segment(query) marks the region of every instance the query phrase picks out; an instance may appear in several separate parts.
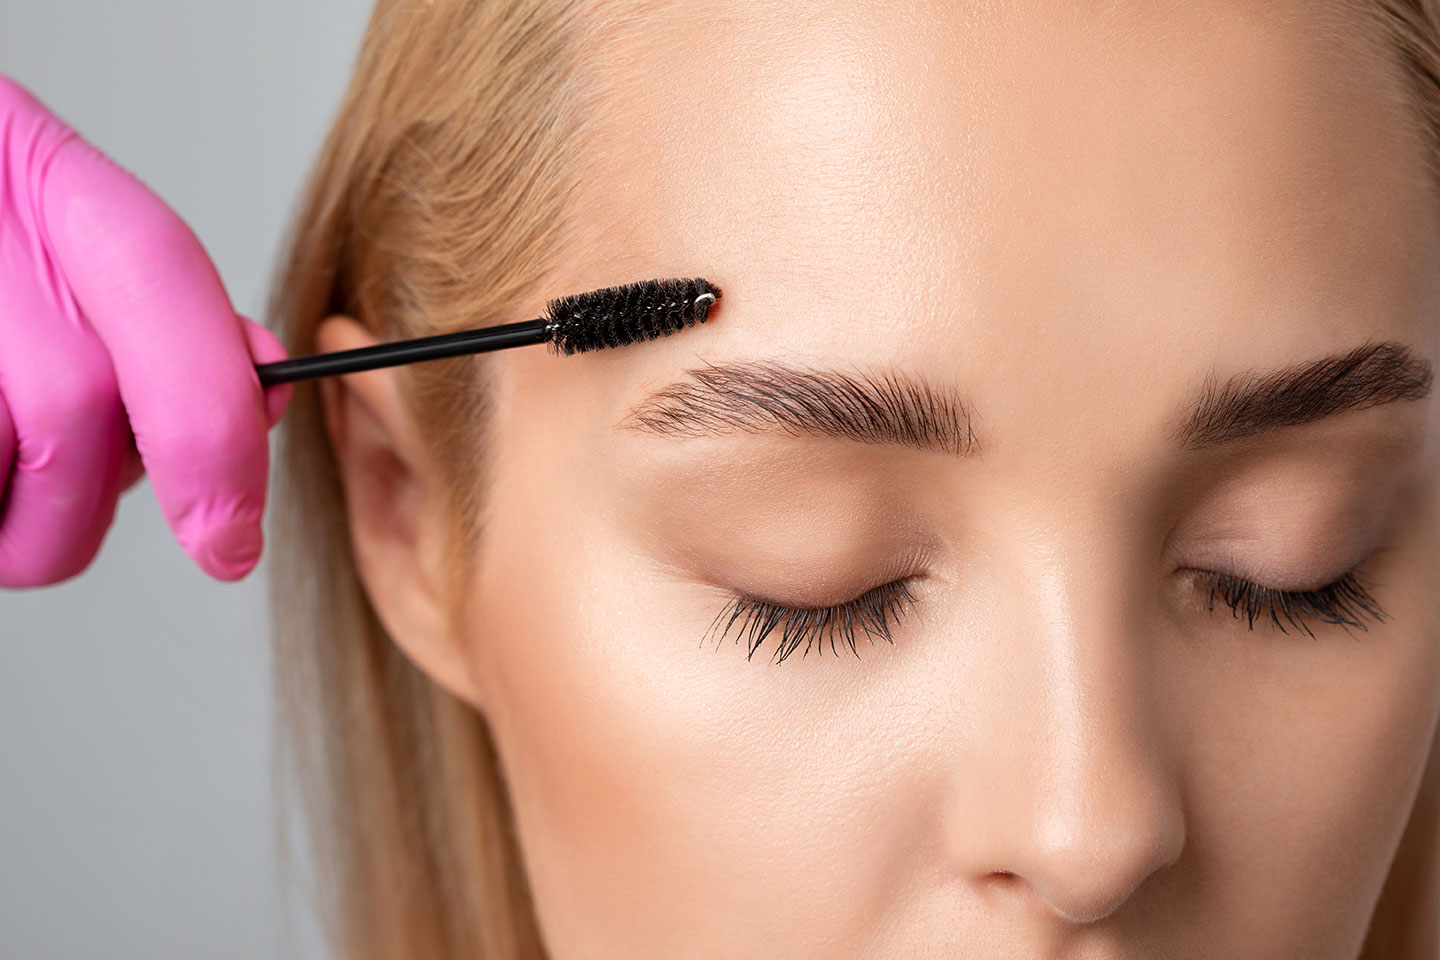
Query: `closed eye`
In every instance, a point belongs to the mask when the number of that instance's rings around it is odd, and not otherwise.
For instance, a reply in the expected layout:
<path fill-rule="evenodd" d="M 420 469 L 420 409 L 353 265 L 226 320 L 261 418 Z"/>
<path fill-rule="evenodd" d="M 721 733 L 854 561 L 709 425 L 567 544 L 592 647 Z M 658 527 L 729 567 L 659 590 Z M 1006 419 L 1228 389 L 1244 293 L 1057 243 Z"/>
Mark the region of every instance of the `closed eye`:
<path fill-rule="evenodd" d="M 725 625 L 718 634 L 716 644 L 738 623 L 735 641 L 746 638 L 747 661 L 765 640 L 778 626 L 780 630 L 774 662 L 782 662 L 804 643 L 803 658 L 814 645 L 822 653 L 827 639 L 831 652 L 836 653 L 836 637 L 858 657 L 856 634 L 861 631 L 872 644 L 877 635 L 893 645 L 889 621 L 892 616 L 898 626 L 902 615 L 916 599 L 908 587 L 913 576 L 880 585 L 845 603 L 826 607 L 803 607 L 789 606 L 737 594 L 721 610 L 701 640 L 702 646 L 716 625 L 725 619 Z"/>
<path fill-rule="evenodd" d="M 863 634 L 872 645 L 877 637 L 893 645 L 890 620 L 897 626 L 917 600 L 909 585 L 919 576 L 910 576 L 882 584 L 842 604 L 820 607 L 789 606 L 737 593 L 727 602 L 701 638 L 701 645 L 723 623 L 716 636 L 716 646 L 734 628 L 736 643 L 744 636 L 748 661 L 766 639 L 779 629 L 773 662 L 780 663 L 800 648 L 802 657 L 814 646 L 821 655 L 827 645 L 832 654 L 838 653 L 836 638 L 858 658 L 857 635 Z M 1288 635 L 1282 619 L 1314 639 L 1307 617 L 1326 624 L 1368 629 L 1367 621 L 1385 622 L 1387 615 L 1360 581 L 1357 567 L 1329 584 L 1312 590 L 1294 591 L 1268 587 L 1234 575 L 1202 570 L 1189 571 L 1197 584 L 1208 591 L 1208 609 L 1213 615 L 1215 599 L 1219 597 L 1237 620 L 1244 611 L 1248 628 L 1253 632 L 1255 621 L 1266 614 L 1275 628 Z"/>
<path fill-rule="evenodd" d="M 1314 634 L 1302 618 L 1309 616 L 1325 623 L 1368 630 L 1367 619 L 1382 623 L 1388 617 L 1358 580 L 1358 566 L 1326 586 L 1304 591 L 1288 591 L 1267 587 L 1236 576 L 1205 571 L 1192 571 L 1198 582 L 1209 588 L 1209 609 L 1213 612 L 1215 597 L 1219 596 L 1237 619 L 1243 607 L 1250 631 L 1256 619 L 1268 612 L 1272 623 L 1283 633 L 1289 634 L 1281 620 L 1282 616 L 1299 630 L 1314 638 Z"/>

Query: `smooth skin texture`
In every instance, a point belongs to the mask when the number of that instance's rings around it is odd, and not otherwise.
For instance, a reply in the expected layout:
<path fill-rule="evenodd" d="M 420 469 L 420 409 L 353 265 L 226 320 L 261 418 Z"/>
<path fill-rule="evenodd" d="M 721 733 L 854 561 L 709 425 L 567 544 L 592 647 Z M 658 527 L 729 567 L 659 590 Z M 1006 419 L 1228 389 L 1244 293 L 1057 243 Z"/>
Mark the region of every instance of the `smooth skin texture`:
<path fill-rule="evenodd" d="M 93 561 L 113 520 L 119 496 L 146 474 L 177 542 L 208 575 L 230 582 L 252 570 L 262 550 L 268 463 L 267 430 L 278 422 L 292 395 L 288 384 L 262 391 L 253 364 L 283 359 L 286 351 L 270 330 L 234 312 L 216 268 L 187 224 L 143 183 L 90 144 L 22 85 L 0 74 L 0 587 L 42 586 L 77 576 Z"/>
<path fill-rule="evenodd" d="M 1207 377 L 1265 371 L 1391 337 L 1436 360 L 1440 232 L 1403 81 L 1353 14 L 1319 3 L 1150 5 L 781 3 L 660 4 L 599 76 L 622 91 L 603 113 L 574 246 L 525 317 L 547 297 L 644 277 L 707 276 L 726 291 L 709 324 L 654 343 L 566 359 L 535 348 L 494 355 L 496 417 L 485 540 L 461 625 L 448 626 L 442 497 L 389 370 L 325 384 L 362 578 L 391 635 L 430 676 L 483 711 L 494 731 L 545 938 L 553 958 L 1355 958 L 1421 781 L 1440 708 L 1440 413 L 1434 396 L 1278 430 L 1235 447 L 1179 453 L 1165 417 Z M 963 390 L 974 415 L 980 458 L 778 434 L 675 439 L 620 428 L 633 404 L 702 363 L 745 359 L 906 371 Z M 797 605 L 838 603 L 906 573 L 918 600 L 887 643 L 769 662 L 772 639 L 748 662 L 743 644 L 698 642 L 734 590 Z M 1327 584 L 1359 563 L 1388 619 L 1361 631 L 1312 622 L 1315 638 L 1208 607 L 1186 568 L 1233 574 L 1286 590 Z M 334 316 L 321 328 L 321 350 L 373 342 L 353 320 Z"/>

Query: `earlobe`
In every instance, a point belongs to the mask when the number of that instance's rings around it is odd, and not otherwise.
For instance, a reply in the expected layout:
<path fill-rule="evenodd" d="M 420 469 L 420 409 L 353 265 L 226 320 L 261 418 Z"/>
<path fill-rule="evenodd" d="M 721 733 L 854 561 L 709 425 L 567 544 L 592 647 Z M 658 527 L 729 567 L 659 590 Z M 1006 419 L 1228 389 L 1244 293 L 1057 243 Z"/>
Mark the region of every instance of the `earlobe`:
<path fill-rule="evenodd" d="M 453 636 L 447 616 L 443 500 L 400 390 L 396 367 L 321 379 L 320 386 L 325 422 L 343 482 L 347 517 L 357 572 L 384 627 L 404 653 L 428 676 L 455 696 L 478 707 L 475 684 L 459 638 Z M 317 330 L 316 349 L 326 352 L 369 346 L 378 341 L 353 318 L 338 315 L 326 318 Z"/>

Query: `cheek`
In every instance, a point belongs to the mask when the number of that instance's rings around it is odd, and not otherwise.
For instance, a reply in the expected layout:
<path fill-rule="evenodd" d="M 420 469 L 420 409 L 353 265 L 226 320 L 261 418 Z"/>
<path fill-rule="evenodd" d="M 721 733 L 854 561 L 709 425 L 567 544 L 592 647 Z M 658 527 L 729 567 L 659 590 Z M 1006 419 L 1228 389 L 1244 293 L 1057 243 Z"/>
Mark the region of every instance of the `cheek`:
<path fill-rule="evenodd" d="M 486 711 L 511 791 L 521 843 L 547 940 L 559 956 L 593 956 L 599 943 L 618 956 L 680 956 L 697 943 L 724 943 L 740 955 L 833 956 L 874 923 L 884 895 L 894 888 L 909 829 L 897 795 L 905 789 L 889 765 L 908 753 L 818 689 L 835 658 L 776 666 L 730 642 L 700 648 L 700 637 L 724 601 L 692 585 L 662 581 L 606 538 L 586 536 L 581 520 L 553 515 L 523 530 L 506 528 L 520 511 L 497 511 L 490 554 L 498 559 L 484 572 L 470 640 L 478 676 L 486 678 Z"/>

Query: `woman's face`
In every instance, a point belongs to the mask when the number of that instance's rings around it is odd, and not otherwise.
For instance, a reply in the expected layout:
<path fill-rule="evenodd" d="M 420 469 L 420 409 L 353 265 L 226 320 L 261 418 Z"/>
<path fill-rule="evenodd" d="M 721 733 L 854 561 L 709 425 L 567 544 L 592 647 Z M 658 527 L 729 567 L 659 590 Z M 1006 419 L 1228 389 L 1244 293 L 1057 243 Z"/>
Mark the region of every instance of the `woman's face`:
<path fill-rule="evenodd" d="M 587 162 L 578 236 L 529 316 L 550 297 L 643 278 L 705 276 L 725 291 L 708 323 L 657 342 L 569 358 L 529 349 L 495 354 L 497 416 L 488 522 L 461 643 L 473 700 L 492 724 L 545 937 L 556 959 L 663 957 L 872 958 L 1354 957 L 1428 762 L 1440 691 L 1439 413 L 1423 366 L 1440 355 L 1437 221 L 1404 74 L 1380 60 L 1383 37 L 1319 3 L 1165 5 L 744 3 L 659 8 L 622 48 L 596 52 L 596 77 L 612 91 Z M 1207 572 L 1303 592 L 1354 574 L 1326 598 L 1361 627 L 1331 624 L 1297 606 L 1210 588 Z M 746 606 L 719 640 L 737 598 L 850 612 L 790 614 L 749 653 L 765 616 Z M 1414 353 L 1378 351 L 1293 378 L 1324 358 L 1386 343 Z"/>

